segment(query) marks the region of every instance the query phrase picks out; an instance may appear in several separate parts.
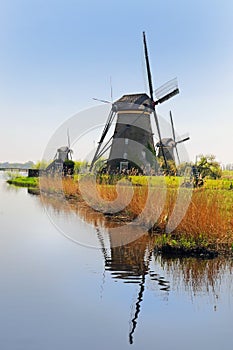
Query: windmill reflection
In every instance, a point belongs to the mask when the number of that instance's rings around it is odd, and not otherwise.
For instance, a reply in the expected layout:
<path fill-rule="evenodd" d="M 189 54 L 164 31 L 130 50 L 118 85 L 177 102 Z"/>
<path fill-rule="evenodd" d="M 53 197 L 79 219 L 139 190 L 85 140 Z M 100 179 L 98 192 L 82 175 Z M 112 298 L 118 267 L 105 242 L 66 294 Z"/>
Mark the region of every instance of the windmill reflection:
<path fill-rule="evenodd" d="M 102 250 L 105 263 L 105 270 L 111 273 L 112 279 L 121 280 L 125 283 L 133 283 L 138 285 L 138 292 L 136 300 L 133 306 L 133 312 L 130 320 L 129 339 L 130 344 L 133 344 L 134 339 L 134 335 L 137 325 L 145 290 L 147 275 L 152 283 L 157 283 L 159 289 L 168 292 L 169 290 L 169 282 L 165 281 L 164 278 L 150 270 L 150 264 L 153 252 L 154 245 L 154 241 L 153 237 L 141 228 L 136 226 L 128 226 L 120 227 L 116 230 L 113 228 L 109 228 L 108 232 L 110 245 L 110 249 L 105 249 L 104 239 L 102 231 L 97 228 L 97 234 Z"/>

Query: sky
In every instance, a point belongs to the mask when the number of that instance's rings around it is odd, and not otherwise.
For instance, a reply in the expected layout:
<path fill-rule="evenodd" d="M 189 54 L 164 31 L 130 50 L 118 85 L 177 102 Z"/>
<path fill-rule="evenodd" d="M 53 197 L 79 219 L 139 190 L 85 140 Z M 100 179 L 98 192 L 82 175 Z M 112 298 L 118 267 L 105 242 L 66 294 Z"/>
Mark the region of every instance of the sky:
<path fill-rule="evenodd" d="M 180 94 L 158 107 L 157 113 L 167 120 L 171 109 L 178 135 L 189 134 L 190 140 L 185 145 L 190 158 L 193 162 L 197 154 L 214 154 L 221 163 L 233 163 L 232 149 L 233 111 L 233 2 L 229 0 L 216 1 L 204 0 L 189 1 L 155 0 L 138 1 L 122 0 L 113 1 L 107 0 L 92 1 L 62 0 L 0 0 L 0 161 L 21 162 L 41 160 L 46 147 L 57 128 L 74 115 L 98 105 L 92 98 L 111 99 L 110 82 L 111 76 L 114 101 L 124 94 L 148 92 L 143 54 L 142 31 L 146 31 L 154 88 L 158 87 L 174 77 L 178 78 Z M 89 113 L 95 126 L 95 113 Z M 71 139 L 76 137 L 70 129 Z M 76 159 L 82 158 L 80 154 L 75 154 Z M 103 124 L 108 116 L 103 115 Z"/>

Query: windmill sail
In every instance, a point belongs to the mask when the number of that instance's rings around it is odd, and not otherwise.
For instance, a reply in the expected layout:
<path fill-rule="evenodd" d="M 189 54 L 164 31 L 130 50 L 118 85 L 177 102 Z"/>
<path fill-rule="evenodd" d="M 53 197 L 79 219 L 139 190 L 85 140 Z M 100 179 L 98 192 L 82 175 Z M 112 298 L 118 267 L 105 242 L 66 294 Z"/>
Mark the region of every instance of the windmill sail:
<path fill-rule="evenodd" d="M 154 102 L 153 93 L 152 79 L 149 61 L 147 45 L 146 40 L 146 36 L 144 31 L 143 33 L 143 39 L 145 56 L 147 72 L 149 88 L 151 101 Z M 165 166 L 166 170 L 168 168 L 167 161 L 165 155 L 165 153 L 163 147 L 161 133 L 158 120 L 157 114 L 154 107 L 153 112 L 155 121 L 158 134 L 159 138 L 159 141 L 161 146 L 161 150 L 164 161 Z"/>
<path fill-rule="evenodd" d="M 102 155 L 103 153 L 103 148 L 101 151 L 101 148 L 103 144 L 105 138 L 111 126 L 116 113 L 115 114 L 115 110 L 112 108 L 110 112 L 106 123 L 100 139 L 97 149 L 91 163 L 90 167 L 90 171 L 92 170 L 95 163 Z"/>
<path fill-rule="evenodd" d="M 172 132 L 172 133 L 174 144 L 173 148 L 174 147 L 175 148 L 178 162 L 179 165 L 180 163 L 180 159 L 178 151 L 177 144 L 183 143 L 184 142 L 190 139 L 189 137 L 186 137 L 182 139 L 177 141 L 176 138 L 175 132 L 173 119 L 171 110 L 170 112 L 170 117 Z"/>
<path fill-rule="evenodd" d="M 180 158 L 178 152 L 176 140 L 176 138 L 174 126 L 172 115 L 172 113 L 170 110 L 170 118 L 172 130 L 173 139 L 175 143 L 175 147 L 178 163 L 179 165 L 180 163 Z"/>
<path fill-rule="evenodd" d="M 173 79 L 164 84 L 160 87 L 154 91 L 154 93 L 156 97 L 157 100 L 155 102 L 157 105 L 158 103 L 160 104 L 164 102 L 174 96 L 179 93 L 177 77 Z"/>

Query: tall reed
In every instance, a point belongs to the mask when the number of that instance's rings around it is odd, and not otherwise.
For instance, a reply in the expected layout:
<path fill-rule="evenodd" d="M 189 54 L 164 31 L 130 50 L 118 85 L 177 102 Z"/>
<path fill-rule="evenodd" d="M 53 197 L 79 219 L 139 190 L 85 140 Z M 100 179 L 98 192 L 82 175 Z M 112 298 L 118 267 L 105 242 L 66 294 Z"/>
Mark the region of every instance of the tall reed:
<path fill-rule="evenodd" d="M 80 191 L 80 183 L 70 178 L 59 179 L 49 178 L 41 178 L 40 183 L 41 191 L 52 193 L 64 194 L 67 198 L 72 197 L 85 202 L 94 209 L 104 213 L 112 213 L 117 216 L 118 215 L 124 216 L 130 220 L 138 220 L 139 223 L 160 232 L 165 232 L 167 224 L 172 215 L 177 200 L 178 190 L 174 188 L 159 186 L 150 187 L 145 185 L 143 186 L 130 186 L 126 183 L 122 182 L 117 189 L 116 185 L 100 184 L 94 184 L 95 192 L 93 189 L 93 184 L 88 177 L 83 182 Z M 191 201 L 183 218 L 171 234 L 184 237 L 188 239 L 193 239 L 217 246 L 226 245 L 233 248 L 233 191 L 221 190 L 209 190 L 204 188 L 193 190 Z M 189 192 L 183 191 L 183 197 Z"/>

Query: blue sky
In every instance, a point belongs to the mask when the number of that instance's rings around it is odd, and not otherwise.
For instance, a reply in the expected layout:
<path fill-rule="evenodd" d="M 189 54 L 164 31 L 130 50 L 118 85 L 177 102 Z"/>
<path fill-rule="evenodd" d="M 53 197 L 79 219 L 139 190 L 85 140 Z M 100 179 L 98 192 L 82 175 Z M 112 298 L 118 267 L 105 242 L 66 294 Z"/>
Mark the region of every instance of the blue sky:
<path fill-rule="evenodd" d="M 158 107 L 158 113 L 168 119 L 169 109 L 173 111 L 176 129 L 179 134 L 189 132 L 191 139 L 186 146 L 192 161 L 198 153 L 214 153 L 222 163 L 233 163 L 232 149 L 233 109 L 233 43 L 233 4 L 230 0 L 216 1 L 175 1 L 169 0 L 121 1 L 28 0 L 2 0 L 0 6 L 0 118 L 1 122 L 0 137 L 0 161 L 23 161 L 40 159 L 49 140 L 57 128 L 68 118 L 82 110 L 96 105 L 92 97 L 110 99 L 109 77 L 112 76 L 113 92 L 115 100 L 125 93 L 143 92 L 147 89 L 142 44 L 142 31 L 146 30 L 154 85 L 155 88 L 174 77 L 178 77 L 180 94 L 168 102 Z"/>

